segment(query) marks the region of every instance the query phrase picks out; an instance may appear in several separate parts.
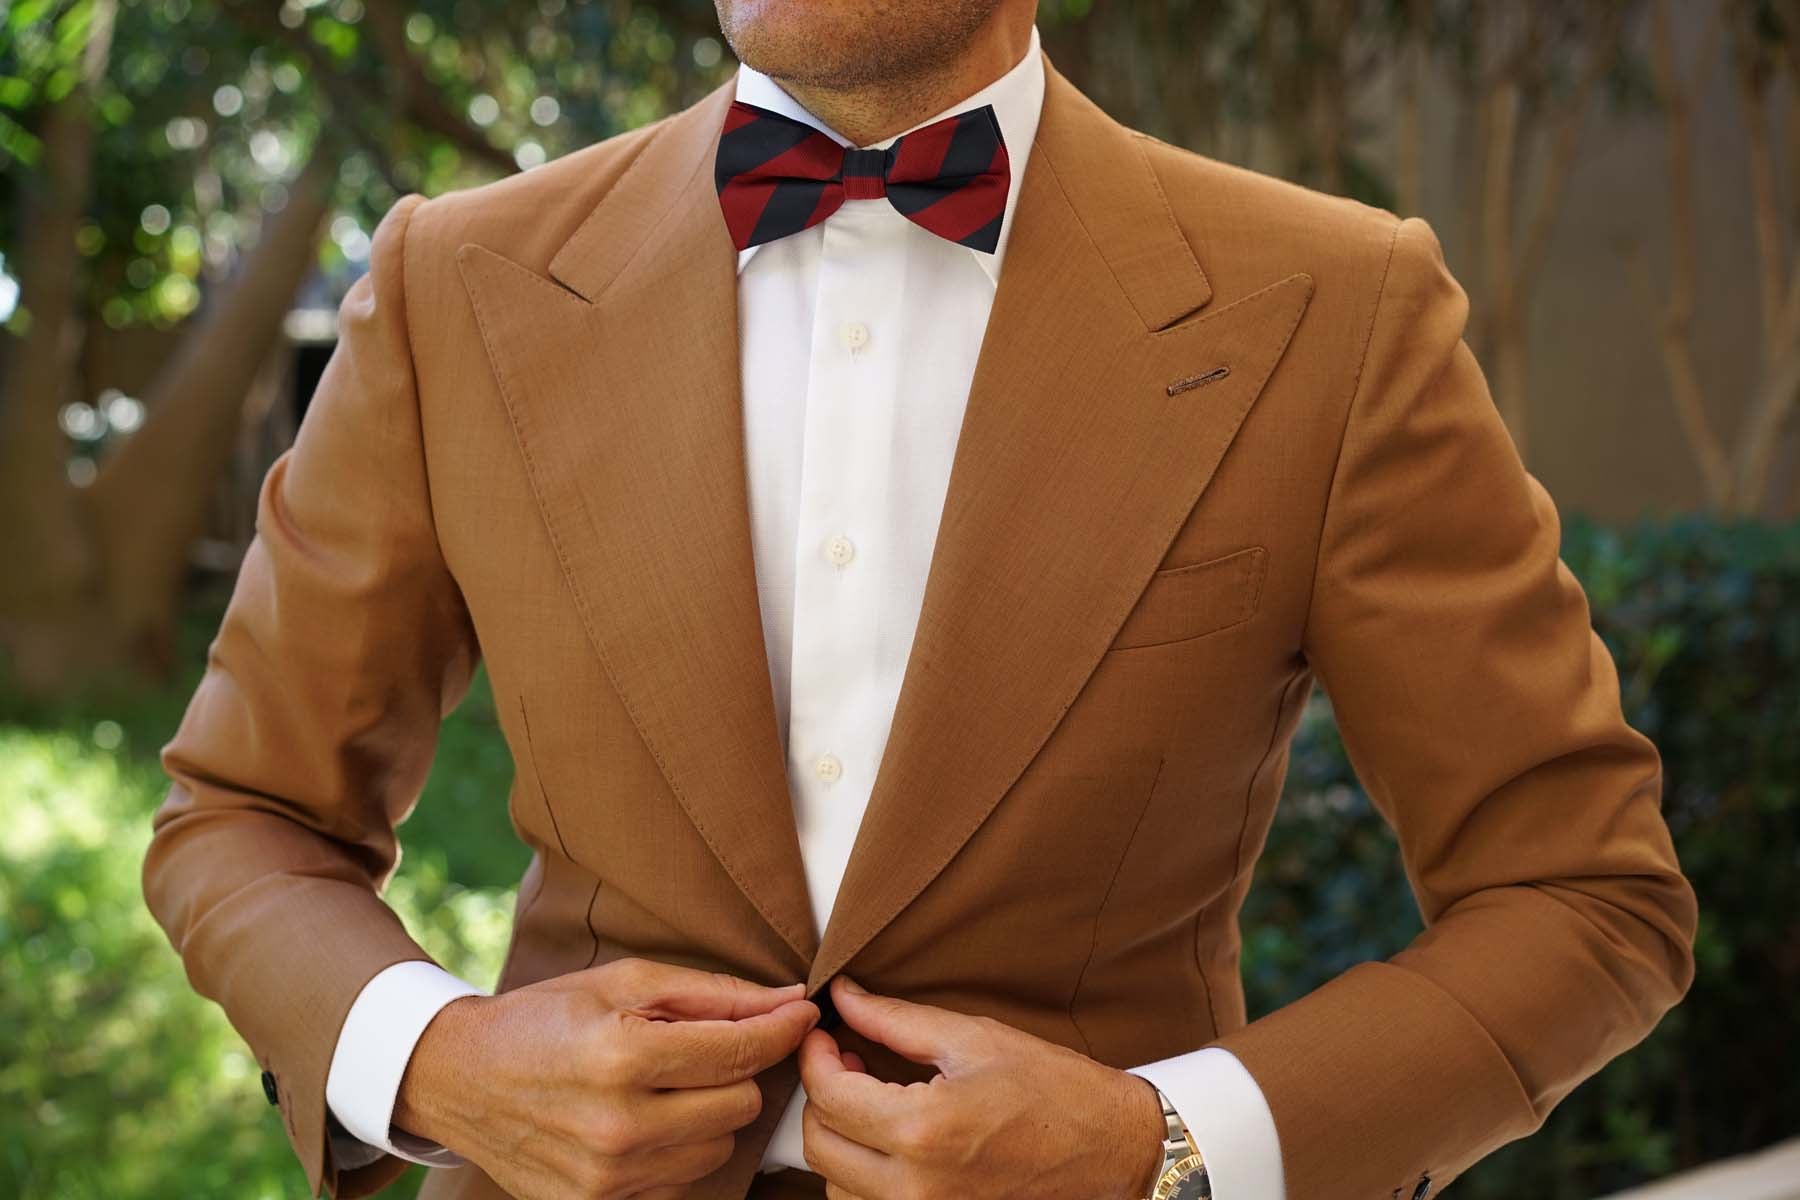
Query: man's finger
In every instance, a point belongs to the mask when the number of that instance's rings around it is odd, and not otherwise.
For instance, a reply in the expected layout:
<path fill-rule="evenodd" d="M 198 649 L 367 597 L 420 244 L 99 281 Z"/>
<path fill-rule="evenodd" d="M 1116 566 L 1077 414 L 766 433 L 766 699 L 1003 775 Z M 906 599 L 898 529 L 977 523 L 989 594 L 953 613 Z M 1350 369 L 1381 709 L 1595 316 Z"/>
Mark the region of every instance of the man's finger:
<path fill-rule="evenodd" d="M 713 1173 L 729 1161 L 735 1149 L 735 1140 L 728 1135 L 702 1142 L 671 1145 L 645 1151 L 633 1157 L 624 1167 L 624 1186 L 630 1187 L 632 1179 L 638 1182 L 629 1195 L 640 1198 L 647 1190 L 653 1193 L 665 1185 L 689 1185 Z"/>
<path fill-rule="evenodd" d="M 809 1169 L 825 1178 L 829 1189 L 835 1187 L 840 1195 L 854 1196 L 893 1196 L 902 1194 L 898 1178 L 903 1165 L 889 1156 L 843 1135 L 825 1124 L 809 1100 L 802 1116 L 804 1156 Z"/>
<path fill-rule="evenodd" d="M 835 1039 L 822 1030 L 813 1030 L 801 1044 L 799 1055 L 801 1080 L 808 1096 L 807 1114 L 824 1122 L 837 1132 L 871 1148 L 884 1151 L 892 1150 L 895 1134 L 920 1103 L 927 1090 L 878 1080 L 873 1076 L 848 1069 Z"/>
<path fill-rule="evenodd" d="M 645 1120 L 659 1131 L 655 1146 L 702 1142 L 741 1130 L 760 1114 L 763 1104 L 760 1090 L 752 1079 L 714 1087 L 673 1088 L 643 1096 Z"/>
<path fill-rule="evenodd" d="M 714 1087 L 750 1078 L 790 1056 L 819 1018 L 819 1009 L 809 1001 L 797 999 L 768 1012 L 737 1020 L 642 1021 L 639 1026 L 639 1060 L 644 1066 L 639 1081 L 654 1087 Z"/>
<path fill-rule="evenodd" d="M 832 980 L 832 996 L 842 1020 L 853 1030 L 917 1063 L 934 1065 L 943 1070 L 960 1058 L 969 1045 L 972 1023 L 969 1017 L 942 1009 L 869 993 L 843 975 Z"/>
<path fill-rule="evenodd" d="M 615 989 L 611 998 L 616 1008 L 643 1016 L 667 1019 L 703 1019 L 738 1020 L 770 1011 L 805 995 L 805 984 L 799 983 L 770 988 L 723 972 L 709 972 L 643 959 L 635 959 L 611 964 L 609 980 Z"/>

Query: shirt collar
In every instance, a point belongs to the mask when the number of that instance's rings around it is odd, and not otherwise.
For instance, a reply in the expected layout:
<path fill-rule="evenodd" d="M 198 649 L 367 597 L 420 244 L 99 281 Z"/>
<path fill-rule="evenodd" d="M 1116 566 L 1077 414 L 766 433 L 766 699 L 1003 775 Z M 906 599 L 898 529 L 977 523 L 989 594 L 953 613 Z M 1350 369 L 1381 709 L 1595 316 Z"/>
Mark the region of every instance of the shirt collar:
<path fill-rule="evenodd" d="M 1045 84 L 1038 30 L 1034 24 L 1027 52 L 1009 71 L 975 93 L 905 130 L 866 148 L 884 149 L 904 134 L 944 118 L 990 103 L 994 108 L 1008 154 L 1010 181 L 996 251 L 991 254 L 969 249 L 996 285 L 1026 164 L 1038 126 Z M 745 64 L 739 64 L 734 98 L 814 126 L 842 146 L 851 142 L 810 112 L 769 76 Z M 738 252 L 737 268 L 740 273 L 761 244 Z"/>

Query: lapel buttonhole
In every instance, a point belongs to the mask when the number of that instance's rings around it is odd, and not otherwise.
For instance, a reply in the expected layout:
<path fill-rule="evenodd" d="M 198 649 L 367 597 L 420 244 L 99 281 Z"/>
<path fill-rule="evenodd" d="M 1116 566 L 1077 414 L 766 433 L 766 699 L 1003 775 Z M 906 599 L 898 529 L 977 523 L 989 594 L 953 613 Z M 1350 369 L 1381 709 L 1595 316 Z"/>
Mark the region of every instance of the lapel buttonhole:
<path fill-rule="evenodd" d="M 1229 374 L 1229 366 L 1222 365 L 1203 373 L 1183 378 L 1170 383 L 1166 389 L 1167 394 L 1172 397 L 1187 391 L 1192 390 L 1223 379 Z"/>

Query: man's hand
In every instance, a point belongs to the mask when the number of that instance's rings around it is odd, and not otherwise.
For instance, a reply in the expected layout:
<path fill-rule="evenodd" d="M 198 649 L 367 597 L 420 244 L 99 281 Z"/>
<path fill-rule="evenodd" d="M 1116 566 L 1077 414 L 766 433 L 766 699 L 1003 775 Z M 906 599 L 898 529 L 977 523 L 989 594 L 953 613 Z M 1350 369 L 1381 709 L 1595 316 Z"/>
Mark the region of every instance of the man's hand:
<path fill-rule="evenodd" d="M 1007 1200 L 1130 1200 L 1148 1195 L 1160 1160 L 1165 1126 L 1154 1090 L 1146 1081 L 987 1018 L 973 1017 L 871 994 L 840 975 L 832 984 L 833 998 L 845 1025 L 913 1061 L 936 1066 L 940 1073 L 927 1083 L 903 1085 L 876 1080 L 823 1029 L 810 1032 L 801 1046 L 800 1063 L 808 1100 L 803 1119 L 805 1154 L 810 1169 L 826 1178 L 831 1200 Z"/>
<path fill-rule="evenodd" d="M 482 1168 L 507 1192 L 524 1200 L 570 1197 L 668 1199 L 727 1162 L 734 1149 L 734 1132 L 757 1118 L 763 1101 L 753 1076 L 792 1054 L 820 1015 L 799 984 L 774 990 L 728 976 L 630 958 L 489 997 L 469 997 L 451 1002 L 425 1030 L 406 1069 L 392 1118 L 396 1128 L 443 1144 Z"/>

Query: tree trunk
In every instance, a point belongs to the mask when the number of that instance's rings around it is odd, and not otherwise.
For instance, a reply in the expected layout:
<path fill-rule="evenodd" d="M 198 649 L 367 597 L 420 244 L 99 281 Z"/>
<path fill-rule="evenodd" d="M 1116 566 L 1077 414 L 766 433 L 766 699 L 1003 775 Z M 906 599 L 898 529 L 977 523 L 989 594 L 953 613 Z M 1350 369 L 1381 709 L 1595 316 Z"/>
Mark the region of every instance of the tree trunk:
<path fill-rule="evenodd" d="M 212 293 L 206 313 L 186 335 L 145 396 L 146 422 L 107 460 L 84 496 L 103 570 L 105 604 L 134 669 L 155 677 L 170 669 L 188 550 L 202 531 L 207 504 L 233 450 L 247 392 L 279 336 L 283 320 L 304 277 L 312 266 L 337 171 L 336 157 L 321 145 L 289 187 L 286 206 L 265 218 L 259 240 L 232 281 Z"/>
<path fill-rule="evenodd" d="M 1490 347 L 1494 362 L 1494 392 L 1497 405 L 1521 457 L 1528 460 L 1529 439 L 1524 342 L 1526 332 L 1514 245 L 1514 224 L 1521 96 L 1517 83 L 1503 79 L 1490 94 L 1485 178 L 1484 237 Z"/>
<path fill-rule="evenodd" d="M 486 134 L 450 108 L 441 89 L 433 85 L 408 47 L 405 31 L 406 14 L 402 5 L 376 2 L 365 9 L 365 20 L 379 54 L 387 68 L 388 79 L 400 112 L 425 131 L 435 132 L 479 162 L 485 163 L 505 175 L 520 169 L 511 154 L 490 142 Z"/>
<path fill-rule="evenodd" d="M 1775 452 L 1793 411 L 1796 392 L 1800 390 L 1800 343 L 1790 341 L 1777 361 L 1771 363 L 1765 378 L 1753 397 L 1751 408 L 1740 435 L 1734 470 L 1735 480 L 1730 511 L 1739 516 L 1762 516 L 1769 491 L 1770 471 Z"/>
<path fill-rule="evenodd" d="M 260 237 L 232 281 L 213 290 L 204 314 L 194 321 L 147 393 L 145 424 L 103 461 L 94 483 L 77 491 L 66 478 L 67 446 L 56 420 L 60 399 L 74 373 L 73 355 L 61 353 L 55 367 L 35 366 L 38 392 L 16 389 L 7 413 L 7 438 L 0 474 L 0 548 L 16 567 L 0 576 L 0 647 L 10 651 L 20 686 L 39 695 L 66 690 L 106 671 L 163 679 L 173 666 L 181 591 L 191 546 L 201 532 L 208 503 L 234 448 L 246 395 L 275 344 L 293 297 L 312 265 L 336 174 L 336 157 L 321 146 L 289 188 L 285 208 L 265 217 Z M 74 263 L 72 228 L 60 244 Z"/>
<path fill-rule="evenodd" d="M 1766 112 L 1772 74 L 1752 43 L 1737 54 L 1737 92 L 1747 134 L 1750 191 L 1755 224 L 1763 336 L 1762 383 L 1753 395 L 1739 440 L 1734 470 L 1732 510 L 1739 515 L 1760 516 L 1777 500 L 1772 485 L 1777 451 L 1788 432 L 1800 383 L 1800 262 L 1793 261 L 1783 223 L 1776 175 L 1774 138 Z"/>
<path fill-rule="evenodd" d="M 1711 426 L 1701 375 L 1693 349 L 1692 332 L 1698 251 L 1698 225 L 1694 207 L 1694 144 L 1691 109 L 1693 89 L 1684 81 L 1677 55 L 1669 0 L 1661 0 L 1651 11 L 1650 62 L 1663 105 L 1668 178 L 1672 270 L 1667 292 L 1660 339 L 1676 412 L 1686 441 L 1695 457 L 1710 507 L 1721 511 L 1729 504 L 1732 487 L 1731 470 L 1723 445 Z"/>
<path fill-rule="evenodd" d="M 1319 60 L 1310 65 L 1313 137 L 1316 163 L 1315 185 L 1326 192 L 1341 194 L 1347 189 L 1344 170 L 1348 147 L 1351 103 L 1346 68 L 1356 8 L 1355 0 L 1326 0 L 1315 8 L 1304 9 L 1310 21 L 1308 36 L 1319 50 Z"/>
<path fill-rule="evenodd" d="M 83 268 L 74 239 L 88 206 L 93 156 L 92 87 L 107 68 L 116 9 L 113 0 L 99 0 L 93 7 L 79 82 L 44 114 L 40 139 L 45 151 L 39 170 L 25 177 L 18 306 L 29 325 L 13 352 L 0 402 L 0 562 L 0 650 L 10 651 L 13 671 L 24 685 L 37 690 L 54 686 L 61 663 L 94 647 L 105 625 L 87 619 L 95 602 L 98 566 L 67 476 L 68 445 L 59 418 L 70 398 L 81 331 L 78 315 Z"/>
<path fill-rule="evenodd" d="M 1743 46 L 1733 58 L 1738 73 L 1735 80 L 1749 142 L 1749 186 L 1757 240 L 1757 269 L 1762 315 L 1758 380 L 1731 446 L 1713 430 L 1693 343 L 1692 324 L 1700 226 L 1693 207 L 1695 148 L 1692 107 L 1713 61 L 1713 40 L 1722 25 L 1714 24 L 1692 81 L 1685 79 L 1677 54 L 1670 0 L 1662 0 L 1652 9 L 1650 61 L 1664 108 L 1670 187 L 1672 270 L 1662 331 L 1664 356 L 1678 418 L 1701 472 L 1711 508 L 1738 516 L 1773 515 L 1780 506 L 1783 464 L 1776 458 L 1793 418 L 1800 389 L 1800 262 L 1793 262 L 1779 215 L 1772 134 L 1763 109 L 1767 80 L 1760 64 Z"/>
<path fill-rule="evenodd" d="M 1425 168 L 1424 97 L 1430 82 L 1430 7 L 1426 0 L 1411 0 L 1409 7 L 1410 25 L 1396 74 L 1398 116 L 1396 126 L 1398 141 L 1396 183 L 1397 202 L 1401 216 L 1417 216 L 1424 212 Z"/>

